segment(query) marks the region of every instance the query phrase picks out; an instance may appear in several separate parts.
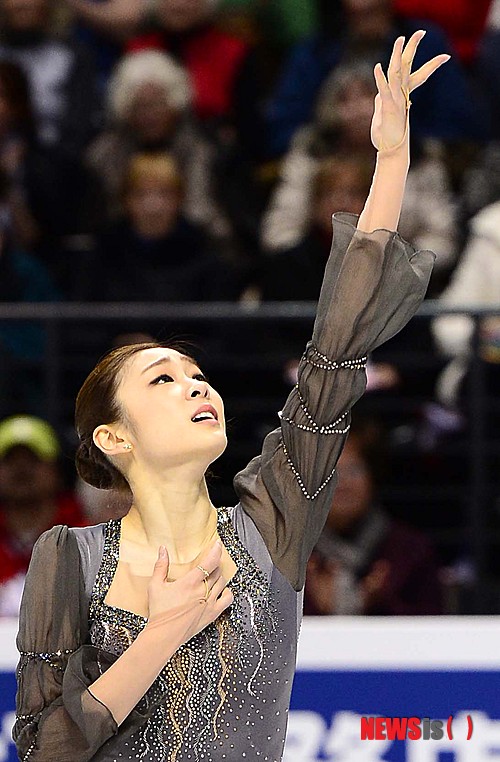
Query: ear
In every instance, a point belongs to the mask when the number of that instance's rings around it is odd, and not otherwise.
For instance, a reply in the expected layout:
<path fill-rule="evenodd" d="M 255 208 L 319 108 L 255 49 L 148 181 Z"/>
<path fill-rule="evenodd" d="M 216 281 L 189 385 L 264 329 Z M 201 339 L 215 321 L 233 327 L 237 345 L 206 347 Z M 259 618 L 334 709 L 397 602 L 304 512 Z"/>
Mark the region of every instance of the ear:
<path fill-rule="evenodd" d="M 121 455 L 127 452 L 123 446 L 129 440 L 122 436 L 120 432 L 116 431 L 112 426 L 106 425 L 100 425 L 93 431 L 93 440 L 96 446 L 107 456 Z"/>

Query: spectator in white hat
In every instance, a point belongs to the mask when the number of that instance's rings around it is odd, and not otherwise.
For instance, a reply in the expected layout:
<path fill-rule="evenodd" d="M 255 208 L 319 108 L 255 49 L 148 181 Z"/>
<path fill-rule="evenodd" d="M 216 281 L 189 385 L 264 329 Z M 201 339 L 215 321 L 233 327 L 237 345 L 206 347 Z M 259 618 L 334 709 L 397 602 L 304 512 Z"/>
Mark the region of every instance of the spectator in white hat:
<path fill-rule="evenodd" d="M 209 144 L 202 136 L 191 115 L 192 90 L 187 73 L 171 56 L 156 49 L 126 55 L 117 66 L 109 84 L 108 97 L 108 127 L 89 148 L 87 157 L 89 166 L 99 178 L 105 195 L 108 219 L 115 219 L 122 213 L 121 198 L 125 174 L 130 158 L 136 153 L 156 153 L 163 150 L 175 158 L 185 182 L 184 212 L 192 221 L 209 227 L 211 233 L 221 237 L 227 229 L 221 214 L 212 199 L 211 180 L 213 153 Z"/>

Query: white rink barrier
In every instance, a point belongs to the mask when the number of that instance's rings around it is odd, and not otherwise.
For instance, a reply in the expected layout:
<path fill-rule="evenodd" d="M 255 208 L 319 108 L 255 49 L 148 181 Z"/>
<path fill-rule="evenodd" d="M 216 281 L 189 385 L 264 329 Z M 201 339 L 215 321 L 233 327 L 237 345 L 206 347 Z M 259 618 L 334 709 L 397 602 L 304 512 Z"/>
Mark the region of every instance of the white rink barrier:
<path fill-rule="evenodd" d="M 482 762 L 500 759 L 500 617 L 330 617 L 305 618 L 302 626 L 296 675 L 293 690 L 284 762 L 443 762 Z M 0 620 L 0 762 L 14 762 L 17 758 L 10 736 L 14 713 L 17 620 Z M 373 724 L 377 718 L 377 733 L 371 738 L 361 738 L 362 719 Z M 414 737 L 408 731 L 408 719 L 413 718 Z M 446 733 L 451 716 L 451 737 Z"/>

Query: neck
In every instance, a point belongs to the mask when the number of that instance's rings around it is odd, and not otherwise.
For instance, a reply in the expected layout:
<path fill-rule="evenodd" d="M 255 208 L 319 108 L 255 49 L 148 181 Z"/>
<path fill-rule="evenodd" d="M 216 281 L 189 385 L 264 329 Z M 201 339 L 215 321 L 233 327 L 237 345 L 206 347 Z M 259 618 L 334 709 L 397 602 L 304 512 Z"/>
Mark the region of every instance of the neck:
<path fill-rule="evenodd" d="M 146 545 L 157 553 L 160 545 L 166 546 L 169 556 L 170 564 L 186 564 L 192 561 L 209 542 L 214 539 L 217 528 L 217 512 L 210 499 L 204 477 L 194 481 L 176 476 L 162 474 L 161 478 L 153 479 L 149 478 L 133 485 L 134 501 L 129 511 L 122 521 L 122 529 L 129 539 L 142 545 Z"/>

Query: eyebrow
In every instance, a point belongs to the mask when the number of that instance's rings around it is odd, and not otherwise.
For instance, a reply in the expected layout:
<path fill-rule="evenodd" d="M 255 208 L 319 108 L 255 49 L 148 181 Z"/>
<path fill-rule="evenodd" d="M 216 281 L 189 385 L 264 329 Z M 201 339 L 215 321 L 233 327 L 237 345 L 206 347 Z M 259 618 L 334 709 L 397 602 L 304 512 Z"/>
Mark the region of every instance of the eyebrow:
<path fill-rule="evenodd" d="M 149 365 L 141 371 L 141 375 L 152 368 L 166 362 L 170 362 L 171 358 L 167 356 L 163 356 L 165 357 L 160 358 Z M 180 358 L 184 361 L 197 366 L 198 368 L 198 364 L 194 360 L 194 359 L 187 356 L 181 355 Z"/>

